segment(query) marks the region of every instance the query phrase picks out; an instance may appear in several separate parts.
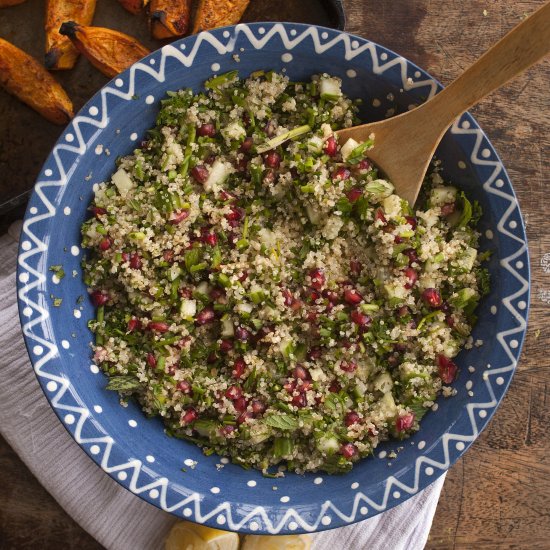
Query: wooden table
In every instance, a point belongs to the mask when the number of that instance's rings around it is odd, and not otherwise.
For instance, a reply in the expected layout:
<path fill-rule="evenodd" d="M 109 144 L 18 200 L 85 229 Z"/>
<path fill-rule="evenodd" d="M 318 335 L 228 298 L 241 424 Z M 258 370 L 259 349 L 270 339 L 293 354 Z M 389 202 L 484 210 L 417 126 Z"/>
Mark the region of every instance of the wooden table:
<path fill-rule="evenodd" d="M 427 549 L 463 548 L 492 549 L 520 548 L 532 550 L 550 548 L 550 457 L 550 398 L 546 376 L 550 368 L 550 266 L 550 242 L 547 199 L 550 191 L 548 151 L 550 130 L 550 61 L 546 60 L 472 110 L 498 151 L 513 181 L 525 217 L 530 245 L 532 276 L 532 299 L 529 329 L 520 365 L 507 396 L 490 425 L 468 452 L 449 472 L 435 518 Z M 448 83 L 507 31 L 544 2 L 540 0 L 347 0 L 348 30 L 383 44 L 416 62 L 444 83 Z M 37 482 L 4 441 L 0 441 L 0 549 L 17 548 L 70 549 L 89 550 L 102 548 L 75 524 Z"/>

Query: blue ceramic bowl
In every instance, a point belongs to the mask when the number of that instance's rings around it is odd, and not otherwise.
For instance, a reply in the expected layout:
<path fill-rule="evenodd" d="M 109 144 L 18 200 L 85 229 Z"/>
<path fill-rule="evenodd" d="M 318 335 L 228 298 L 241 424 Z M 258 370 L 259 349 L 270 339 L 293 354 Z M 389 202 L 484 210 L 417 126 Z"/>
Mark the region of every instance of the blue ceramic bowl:
<path fill-rule="evenodd" d="M 98 92 L 66 129 L 44 165 L 27 210 L 20 246 L 18 276 L 19 309 L 28 351 L 40 383 L 55 412 L 82 449 L 110 476 L 146 501 L 177 516 L 208 525 L 237 531 L 276 534 L 330 529 L 368 518 L 403 502 L 435 480 L 467 450 L 494 413 L 511 380 L 524 338 L 529 298 L 529 262 L 523 222 L 511 183 L 494 149 L 471 116 L 465 113 L 445 136 L 438 151 L 447 178 L 481 202 L 483 210 L 481 247 L 495 251 L 489 263 L 493 289 L 480 305 L 474 337 L 486 343 L 458 356 L 460 374 L 455 384 L 457 396 L 438 400 L 438 412 L 425 415 L 420 432 L 404 443 L 388 442 L 377 448 L 375 456 L 356 465 L 351 473 L 340 476 L 317 474 L 272 479 L 224 462 L 217 456 L 205 457 L 195 445 L 165 436 L 160 419 L 147 420 L 135 403 L 122 408 L 115 393 L 104 390 L 106 379 L 91 362 L 87 320 L 93 317 L 93 308 L 87 298 L 81 275 L 80 224 L 85 220 L 94 184 L 110 177 L 117 157 L 131 152 L 154 123 L 159 101 L 167 91 L 190 86 L 196 91 L 211 74 L 237 69 L 242 77 L 257 69 L 284 71 L 293 79 L 306 80 L 312 73 L 329 72 L 342 78 L 345 94 L 364 99 L 361 116 L 366 121 L 379 119 L 430 98 L 440 87 L 428 74 L 393 52 L 361 38 L 338 31 L 308 25 L 269 23 L 241 25 L 199 34 L 163 47 L 129 69 Z M 59 283 L 48 267 L 61 263 L 68 275 Z M 396 458 L 388 458 L 397 446 L 404 446 Z M 59 307 L 52 306 L 52 296 L 63 300 Z"/>

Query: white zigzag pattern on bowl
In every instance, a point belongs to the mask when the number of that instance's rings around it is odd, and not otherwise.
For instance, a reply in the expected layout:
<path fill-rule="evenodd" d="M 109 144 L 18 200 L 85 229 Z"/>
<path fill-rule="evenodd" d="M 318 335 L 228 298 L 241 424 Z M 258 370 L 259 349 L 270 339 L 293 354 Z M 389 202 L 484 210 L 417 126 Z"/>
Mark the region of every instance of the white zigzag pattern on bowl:
<path fill-rule="evenodd" d="M 414 483 L 411 487 L 391 476 L 387 480 L 384 496 L 381 502 L 376 502 L 360 492 L 356 493 L 350 515 L 346 515 L 328 500 L 320 507 L 316 522 L 306 522 L 295 509 L 289 508 L 277 525 L 272 523 L 263 507 L 259 506 L 240 519 L 234 519 L 230 503 L 225 502 L 208 512 L 201 510 L 201 496 L 196 492 L 169 506 L 167 502 L 168 478 L 161 478 L 145 485 L 139 485 L 139 474 L 152 471 L 138 459 L 121 464 L 109 465 L 109 460 L 114 441 L 111 436 L 84 438 L 82 434 L 84 424 L 91 414 L 83 403 L 73 406 L 62 404 L 61 399 L 71 384 L 69 379 L 43 371 L 43 367 L 58 354 L 57 345 L 31 332 L 34 326 L 47 323 L 49 315 L 47 310 L 29 298 L 29 292 L 45 283 L 46 277 L 27 263 L 29 257 L 46 252 L 48 245 L 32 232 L 32 225 L 55 215 L 55 209 L 42 191 L 49 187 L 60 187 L 66 184 L 74 165 L 66 172 L 59 155 L 62 150 L 82 155 L 87 149 L 80 127 L 85 124 L 102 129 L 108 124 L 107 95 L 111 94 L 130 101 L 135 92 L 135 75 L 137 71 L 146 72 L 162 83 L 165 79 L 164 73 L 167 57 L 174 57 L 187 67 L 191 66 L 203 43 L 209 44 L 221 54 L 233 51 L 238 33 L 245 34 L 253 48 L 262 49 L 277 34 L 289 51 L 309 37 L 313 40 L 316 53 L 321 54 L 341 42 L 345 45 L 345 58 L 349 60 L 366 51 L 370 53 L 375 74 L 381 74 L 394 66 L 400 66 L 403 89 L 429 87 L 429 97 L 436 93 L 437 85 L 432 79 L 414 82 L 408 78 L 406 59 L 396 56 L 385 63 L 380 63 L 376 46 L 369 43 L 353 49 L 350 36 L 339 34 L 323 44 L 316 28 L 310 27 L 294 38 L 289 37 L 283 25 L 274 24 L 266 34 L 258 39 L 248 25 L 239 24 L 235 33 L 225 45 L 209 32 L 199 34 L 191 52 L 187 55 L 171 45 L 163 47 L 158 70 L 142 62 L 131 67 L 127 92 L 109 86 L 101 91 L 101 119 L 80 115 L 71 122 L 78 145 L 57 145 L 52 153 L 60 175 L 58 181 L 39 180 L 34 189 L 48 212 L 28 218 L 22 230 L 35 247 L 21 253 L 18 260 L 20 268 L 36 278 L 19 290 L 19 299 L 39 315 L 23 324 L 23 331 L 26 337 L 47 349 L 47 353 L 35 362 L 35 371 L 41 378 L 56 382 L 60 387 L 51 401 L 54 408 L 76 414 L 78 419 L 74 432 L 75 440 L 81 445 L 102 445 L 101 466 L 108 474 L 125 470 L 131 474 L 128 486 L 132 492 L 139 494 L 155 489 L 160 489 L 158 498 L 161 509 L 171 512 L 193 505 L 192 520 L 203 523 L 220 514 L 225 515 L 227 528 L 239 531 L 254 519 L 261 520 L 267 532 L 276 534 L 284 530 L 290 520 L 295 521 L 303 531 L 315 531 L 321 523 L 321 518 L 330 511 L 346 523 L 355 521 L 361 504 L 366 504 L 378 512 L 386 509 L 391 492 L 395 487 L 412 495 L 419 490 L 423 465 L 445 470 L 450 466 L 449 444 L 453 441 L 471 443 L 479 433 L 475 410 L 495 407 L 497 403 L 491 381 L 493 376 L 513 371 L 517 361 L 506 339 L 514 334 L 522 334 L 527 322 L 511 302 L 528 291 L 527 281 L 510 265 L 512 261 L 526 252 L 526 243 L 505 228 L 506 222 L 519 206 L 513 196 L 491 186 L 503 168 L 499 162 L 478 157 L 479 150 L 485 139 L 481 130 L 461 128 L 457 122 L 452 126 L 451 133 L 475 136 L 475 143 L 471 155 L 471 162 L 476 165 L 493 167 L 493 172 L 484 184 L 486 191 L 509 201 L 509 207 L 497 226 L 497 230 L 503 235 L 516 241 L 521 245 L 516 252 L 501 261 L 502 267 L 509 271 L 521 284 L 521 289 L 501 301 L 518 322 L 519 327 L 498 333 L 497 338 L 510 360 L 510 364 L 487 372 L 484 378 L 491 400 L 485 403 L 469 403 L 467 408 L 472 430 L 472 435 L 447 433 L 442 438 L 444 461 L 438 462 L 424 455 L 416 460 Z"/>

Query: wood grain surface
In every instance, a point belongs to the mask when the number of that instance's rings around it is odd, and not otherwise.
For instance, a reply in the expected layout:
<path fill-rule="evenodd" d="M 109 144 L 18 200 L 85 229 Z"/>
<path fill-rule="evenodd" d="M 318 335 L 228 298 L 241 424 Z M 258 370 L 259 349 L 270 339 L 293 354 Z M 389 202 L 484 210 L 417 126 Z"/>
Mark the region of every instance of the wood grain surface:
<path fill-rule="evenodd" d="M 550 549 L 550 400 L 548 374 L 550 370 L 550 226 L 548 221 L 550 188 L 549 138 L 550 132 L 550 63 L 548 59 L 484 101 L 473 112 L 500 154 L 514 184 L 527 225 L 532 273 L 532 296 L 529 329 L 520 364 L 507 396 L 487 429 L 448 474 L 427 546 L 429 550 L 452 549 Z M 346 0 L 348 30 L 383 44 L 414 61 L 444 83 L 448 83 L 515 24 L 544 2 L 537 0 Z M 0 549 L 65 549 L 94 550 L 101 547 L 77 526 L 36 481 L 5 442 L 0 439 Z"/>

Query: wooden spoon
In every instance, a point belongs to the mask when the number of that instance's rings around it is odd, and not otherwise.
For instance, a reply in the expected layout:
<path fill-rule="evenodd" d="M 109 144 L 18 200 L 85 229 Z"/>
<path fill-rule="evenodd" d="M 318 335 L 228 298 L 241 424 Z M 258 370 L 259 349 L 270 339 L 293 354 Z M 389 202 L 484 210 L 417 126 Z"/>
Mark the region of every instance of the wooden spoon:
<path fill-rule="evenodd" d="M 342 146 L 350 137 L 362 143 L 374 133 L 374 147 L 368 151 L 368 156 L 394 185 L 398 194 L 414 205 L 433 154 L 445 132 L 455 119 L 470 107 L 520 73 L 528 68 L 550 52 L 550 1 L 513 29 L 458 78 L 430 100 L 408 112 L 385 120 L 341 130 L 336 133 Z"/>

